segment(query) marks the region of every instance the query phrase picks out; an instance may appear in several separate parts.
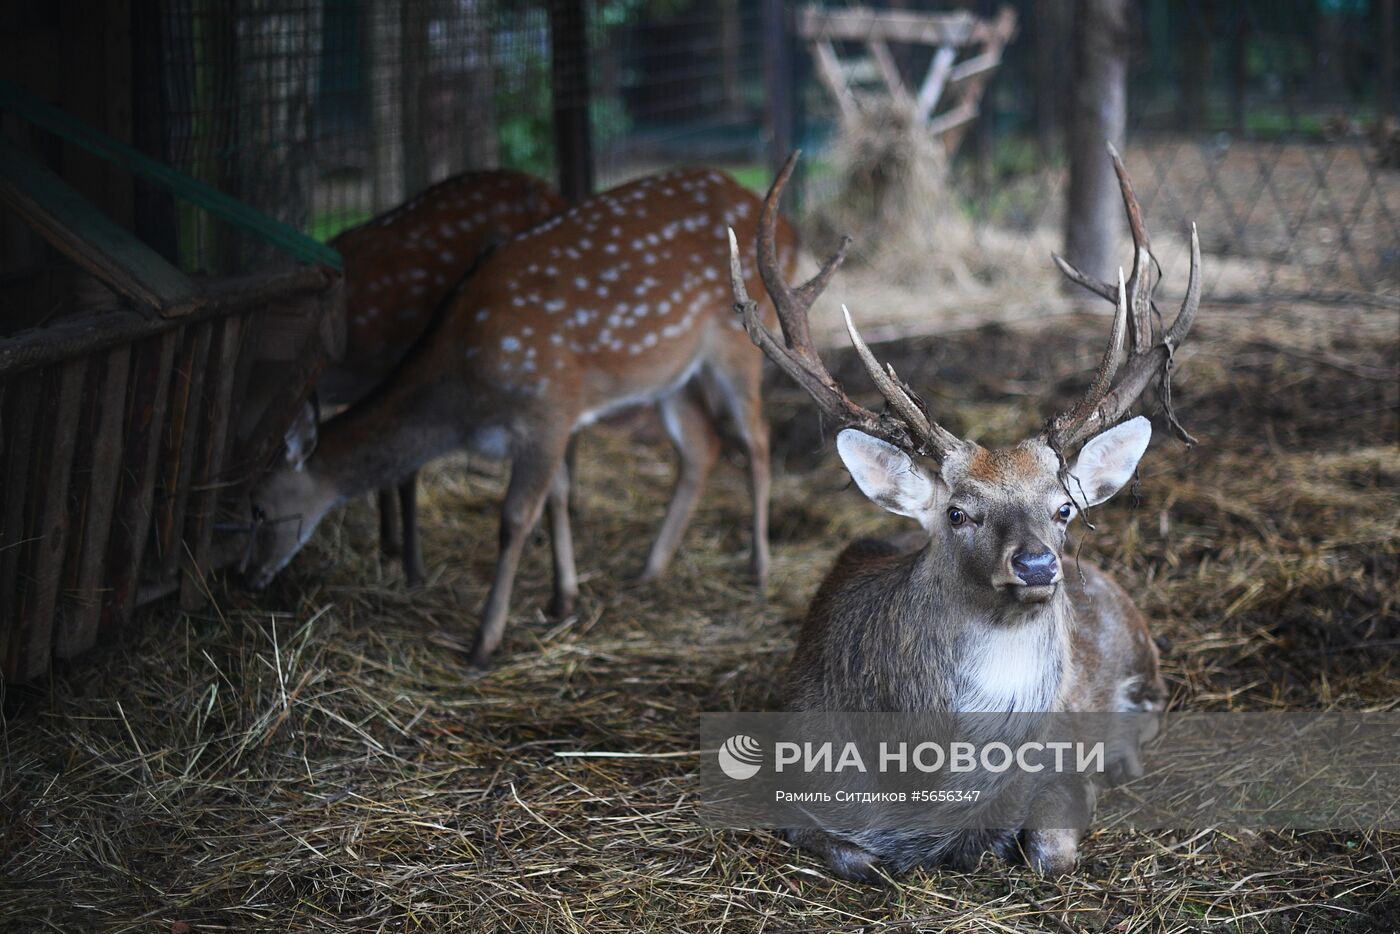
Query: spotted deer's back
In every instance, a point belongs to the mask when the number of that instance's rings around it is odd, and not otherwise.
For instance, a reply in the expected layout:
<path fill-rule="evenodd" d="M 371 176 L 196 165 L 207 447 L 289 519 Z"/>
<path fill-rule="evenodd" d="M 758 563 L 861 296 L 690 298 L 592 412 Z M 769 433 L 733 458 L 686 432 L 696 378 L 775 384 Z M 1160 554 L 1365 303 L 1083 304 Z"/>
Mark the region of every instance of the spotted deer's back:
<path fill-rule="evenodd" d="M 433 313 L 489 244 L 502 242 L 566 208 L 567 203 L 545 181 L 517 171 L 464 172 L 430 188 L 403 205 L 335 238 L 330 244 L 340 250 L 345 260 L 347 297 L 346 355 L 340 365 L 371 378 L 384 375 L 425 329 Z"/>
<path fill-rule="evenodd" d="M 530 397 L 566 397 L 584 414 L 648 398 L 686 378 L 720 342 L 749 341 L 734 311 L 728 278 L 728 226 L 733 226 L 747 251 L 742 261 L 750 294 L 763 295 L 752 252 L 761 200 L 720 172 L 688 168 L 654 176 L 602 193 L 535 227 L 496 252 L 458 298 L 452 314 L 456 334 L 441 343 L 458 349 L 474 380 L 495 391 Z M 779 234 L 780 260 L 789 267 L 796 251 L 795 235 L 784 221 Z"/>

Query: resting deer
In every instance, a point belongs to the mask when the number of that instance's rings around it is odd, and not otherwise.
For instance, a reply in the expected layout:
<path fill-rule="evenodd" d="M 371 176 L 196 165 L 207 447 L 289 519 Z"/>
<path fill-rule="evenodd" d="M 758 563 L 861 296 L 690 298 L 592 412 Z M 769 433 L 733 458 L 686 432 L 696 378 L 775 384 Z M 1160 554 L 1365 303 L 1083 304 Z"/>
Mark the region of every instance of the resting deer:
<path fill-rule="evenodd" d="M 1159 339 L 1152 330 L 1149 240 L 1127 175 L 1115 151 L 1114 159 L 1136 249 L 1132 279 L 1115 287 L 1090 279 L 1057 258 L 1071 279 L 1118 303 L 1110 339 L 1089 391 L 1069 412 L 1049 421 L 1042 433 L 1007 449 L 987 449 L 943 429 L 891 369 L 882 369 L 846 312 L 848 336 L 890 409 L 879 415 L 851 401 L 826 369 L 809 337 L 807 315 L 821 282 L 791 290 L 770 263 L 772 230 L 759 227 L 760 268 L 786 342 L 763 325 L 739 275 L 731 280 L 735 301 L 755 342 L 839 424 L 838 452 L 861 491 L 877 505 L 921 524 L 914 547 L 878 540 L 857 540 L 840 555 L 810 605 L 786 682 L 786 703 L 794 711 L 1006 712 L 1013 711 L 1149 712 L 1144 733 L 1153 733 L 1166 696 L 1154 643 L 1129 594 L 1107 573 L 1086 564 L 1065 568 L 1063 554 L 1068 525 L 1082 510 L 1106 501 L 1128 481 L 1149 443 L 1150 423 L 1141 416 L 1118 424 L 1150 381 L 1166 379 L 1172 356 L 1187 335 L 1199 303 L 1199 243 L 1192 228 L 1190 278 L 1179 315 Z M 1010 857 L 1019 844 L 1031 865 L 1047 872 L 1065 871 L 1077 862 L 1077 831 L 1009 828 L 1002 830 L 790 830 L 791 840 L 824 856 L 838 876 L 874 880 L 880 866 L 892 871 L 944 863 L 972 866 L 986 850 Z M 1138 735 L 1108 752 L 1110 773 L 1139 775 Z M 765 216 L 772 217 L 796 154 L 766 196 Z M 843 258 L 849 238 L 826 265 L 830 269 Z M 1092 807 L 1091 789 L 1081 789 L 1083 811 Z M 1125 337 L 1129 348 L 1115 388 Z M 1064 458 L 1083 444 L 1071 467 Z"/>
<path fill-rule="evenodd" d="M 329 243 L 343 255 L 346 273 L 346 345 L 344 355 L 324 372 L 316 387 L 320 403 L 331 410 L 363 399 L 388 374 L 427 327 L 432 314 L 464 276 L 472 270 L 485 251 L 567 208 L 567 203 L 547 182 L 524 173 L 500 170 L 463 172 L 436 184 L 404 204 L 339 235 Z M 410 585 L 422 578 L 422 564 L 416 531 L 415 480 L 413 473 L 395 480 L 403 535 L 395 530 L 395 487 L 380 490 L 381 543 L 387 553 L 401 552 L 406 580 Z M 312 445 L 304 420 L 291 446 L 294 458 Z"/>
<path fill-rule="evenodd" d="M 567 507 L 569 480 L 564 454 L 575 431 L 612 412 L 635 404 L 656 403 L 681 463 L 664 522 L 647 559 L 644 577 L 656 577 L 666 569 L 718 454 L 719 438 L 707 400 L 713 397 L 734 421 L 747 452 L 753 513 L 751 569 L 761 584 L 767 573 L 768 430 L 761 411 L 761 358 L 728 308 L 725 225 L 753 232 L 761 206 L 758 198 L 727 177 L 713 171 L 679 170 L 626 185 L 589 199 L 497 248 L 463 286 L 414 350 L 370 397 L 323 425 L 315 452 L 303 465 L 286 464 L 270 474 L 253 494 L 255 514 L 269 517 L 257 526 L 249 582 L 262 587 L 291 559 L 329 509 L 349 497 L 404 476 L 432 458 L 462 446 L 513 461 L 502 513 L 498 562 L 471 659 L 484 666 L 503 637 L 512 586 L 526 536 L 547 504 L 555 571 L 553 612 L 566 616 L 578 592 Z M 796 238 L 788 224 L 769 216 L 769 266 L 791 270 L 796 258 Z"/>

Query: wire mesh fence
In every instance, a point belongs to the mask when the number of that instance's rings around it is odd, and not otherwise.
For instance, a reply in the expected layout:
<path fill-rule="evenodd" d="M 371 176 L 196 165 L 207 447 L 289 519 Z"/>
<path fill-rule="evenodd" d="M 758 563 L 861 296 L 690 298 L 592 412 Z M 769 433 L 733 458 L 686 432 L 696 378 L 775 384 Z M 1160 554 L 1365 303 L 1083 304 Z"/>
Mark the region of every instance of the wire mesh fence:
<path fill-rule="evenodd" d="M 238 4 L 161 0 L 161 78 L 169 162 L 324 240 L 458 170 L 499 165 L 553 178 L 559 169 L 553 119 L 556 97 L 576 90 L 553 86 L 549 4 L 498 0 L 257 0 Z M 1400 282 L 1400 185 L 1393 114 L 1395 28 L 1388 0 L 1144 0 L 1131 6 L 1127 157 L 1145 208 L 1163 230 L 1199 223 L 1217 297 L 1349 296 L 1389 305 Z M 793 69 L 792 113 L 775 115 L 766 93 L 763 0 L 595 0 L 588 4 L 589 112 L 595 181 L 600 188 L 677 163 L 704 163 L 725 168 L 756 189 L 767 183 L 773 120 L 791 121 L 808 152 L 808 178 L 819 179 L 840 119 L 793 27 L 803 4 L 784 4 Z M 959 206 L 979 229 L 1022 236 L 1028 257 L 1062 226 L 1073 4 L 1044 0 L 1013 0 L 1018 26 L 948 173 Z M 186 267 L 237 272 L 272 260 L 260 248 L 189 207 L 177 214 L 179 252 Z M 891 43 L 893 64 L 915 88 L 937 52 Z M 958 10 L 992 18 L 1004 4 L 877 1 L 873 9 Z"/>

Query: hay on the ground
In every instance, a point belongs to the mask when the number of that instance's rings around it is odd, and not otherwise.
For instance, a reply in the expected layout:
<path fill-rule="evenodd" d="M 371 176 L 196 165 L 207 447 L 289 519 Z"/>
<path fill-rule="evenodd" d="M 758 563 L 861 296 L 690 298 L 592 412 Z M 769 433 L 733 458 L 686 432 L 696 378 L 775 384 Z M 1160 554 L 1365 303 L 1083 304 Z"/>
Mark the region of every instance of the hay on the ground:
<path fill-rule="evenodd" d="M 497 668 L 477 679 L 461 657 L 491 574 L 502 471 L 454 460 L 431 470 L 424 485 L 427 585 L 409 594 L 376 549 L 373 508 L 360 501 L 333 518 L 266 595 L 220 589 L 214 607 L 190 616 L 165 608 L 149 614 L 140 635 L 75 662 L 42 687 L 9 693 L 0 763 L 0 927 L 8 931 L 517 930 L 584 932 L 683 931 L 1394 930 L 1400 923 L 1396 833 L 1094 832 L 1075 875 L 1045 881 L 988 860 L 978 872 L 913 872 L 887 890 L 846 884 L 772 834 L 706 831 L 693 822 L 693 719 L 698 711 L 765 708 L 808 598 L 838 549 L 855 536 L 902 528 L 851 490 L 803 396 L 779 383 L 768 394 L 775 436 L 772 585 L 764 599 L 745 580 L 748 510 L 741 469 L 720 465 L 668 579 L 655 586 L 634 583 L 671 482 L 671 455 L 657 432 L 598 428 L 583 439 L 576 526 L 584 593 L 575 619 L 545 620 L 550 558 L 542 540 L 528 548 Z M 1104 509 L 1084 551 L 1127 581 L 1160 638 L 1174 706 L 1191 710 L 1394 709 L 1399 701 L 1400 462 L 1394 368 L 1400 355 L 1394 321 L 1372 311 L 1205 308 L 1175 384 L 1180 415 L 1204 443 L 1189 452 L 1158 433 L 1137 486 Z M 1101 318 L 1064 318 L 1053 332 L 1005 326 L 882 350 L 952 429 L 988 442 L 1013 440 L 1080 391 L 1105 335 Z M 853 388 L 865 385 L 849 355 L 833 355 L 837 375 Z M 577 749 L 656 755 L 623 759 L 559 757 Z"/>

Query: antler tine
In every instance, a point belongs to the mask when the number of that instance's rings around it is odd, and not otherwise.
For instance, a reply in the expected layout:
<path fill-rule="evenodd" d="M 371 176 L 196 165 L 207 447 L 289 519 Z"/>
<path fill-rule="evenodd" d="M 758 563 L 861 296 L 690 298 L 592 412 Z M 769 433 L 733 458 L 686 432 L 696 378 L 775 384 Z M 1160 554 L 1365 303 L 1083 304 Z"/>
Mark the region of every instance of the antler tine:
<path fill-rule="evenodd" d="M 1152 263 L 1151 242 L 1126 167 L 1116 149 L 1110 141 L 1107 147 L 1120 187 L 1120 191 L 1134 244 L 1134 261 L 1132 273 L 1127 279 L 1133 335 L 1133 347 L 1138 352 L 1144 352 L 1151 344 L 1150 304 L 1152 291 L 1150 277 Z M 1118 289 L 1113 285 L 1078 269 L 1057 253 L 1052 252 L 1052 259 L 1065 277 L 1108 301 L 1118 303 Z"/>
<path fill-rule="evenodd" d="M 1069 412 L 1048 421 L 1046 435 L 1049 444 L 1063 450 L 1114 424 L 1128 411 L 1156 374 L 1160 374 L 1162 396 L 1172 430 L 1186 443 L 1195 443 L 1171 412 L 1168 380 L 1175 350 L 1184 340 L 1200 304 L 1200 258 L 1198 233 L 1193 223 L 1191 237 L 1191 266 L 1187 289 L 1180 311 L 1162 341 L 1154 344 L 1152 320 L 1153 266 L 1150 238 L 1128 173 L 1120 155 L 1110 142 L 1108 149 L 1118 181 L 1134 245 L 1134 268 L 1125 284 L 1121 268 L 1116 288 L 1082 272 L 1056 254 L 1053 259 L 1068 279 L 1118 305 L 1109 346 L 1088 392 Z M 1130 339 L 1127 361 L 1117 387 L 1110 388 L 1125 327 Z"/>
<path fill-rule="evenodd" d="M 1047 431 L 1051 434 L 1070 431 L 1077 425 L 1091 418 L 1096 409 L 1110 391 L 1122 348 L 1124 335 L 1128 325 L 1129 311 L 1122 267 L 1119 271 L 1116 303 L 1117 309 L 1108 344 L 1093 381 L 1083 397 L 1067 412 L 1050 420 Z"/>
<path fill-rule="evenodd" d="M 1120 154 L 1111 141 L 1106 144 L 1119 184 L 1125 211 L 1134 245 L 1134 268 L 1128 279 L 1127 288 L 1130 299 L 1130 324 L 1133 353 L 1145 353 L 1152 345 L 1151 293 L 1152 256 L 1150 237 L 1144 223 L 1140 206 L 1136 198 L 1132 183 Z"/>
<path fill-rule="evenodd" d="M 782 193 L 796 165 L 801 150 L 793 150 L 775 178 L 763 202 L 758 223 L 758 257 L 759 271 L 766 290 L 773 301 L 787 346 L 809 360 L 817 358 L 811 342 L 807 310 L 843 260 L 849 245 L 849 238 L 844 238 L 837 251 L 823 266 L 816 276 L 800 290 L 794 290 L 784 281 L 776 255 L 776 227 L 779 215 L 778 207 Z"/>
<path fill-rule="evenodd" d="M 883 396 L 900 417 L 924 443 L 923 447 L 932 455 L 941 460 L 961 443 L 957 437 L 929 418 L 919 404 L 901 384 L 892 366 L 885 372 L 859 333 L 847 307 L 843 303 L 842 308 L 849 337 L 867 372 Z"/>
<path fill-rule="evenodd" d="M 875 414 L 855 404 L 847 397 L 817 357 L 791 349 L 764 324 L 757 302 L 749 296 L 744 281 L 737 237 L 730 227 L 730 277 L 736 312 L 740 314 L 752 341 L 792 379 L 808 393 L 823 412 L 840 424 L 853 426 L 898 445 L 911 446 L 907 435 L 893 431 Z"/>
<path fill-rule="evenodd" d="M 852 401 L 826 369 L 811 339 L 808 312 L 842 261 L 851 242 L 848 236 L 808 282 L 794 289 L 785 282 L 777 258 L 776 233 L 779 200 L 800 152 L 793 152 L 771 185 L 758 219 L 757 270 L 776 309 L 782 333 L 781 341 L 763 322 L 757 303 L 747 294 L 737 238 L 730 229 L 730 279 L 736 307 L 753 342 L 812 397 L 822 411 L 845 427 L 854 427 L 911 452 L 926 452 L 941 456 L 959 443 L 957 438 L 930 421 L 910 394 L 900 387 L 896 378 L 883 372 L 847 316 L 848 329 L 863 361 L 898 417 L 874 413 Z"/>

